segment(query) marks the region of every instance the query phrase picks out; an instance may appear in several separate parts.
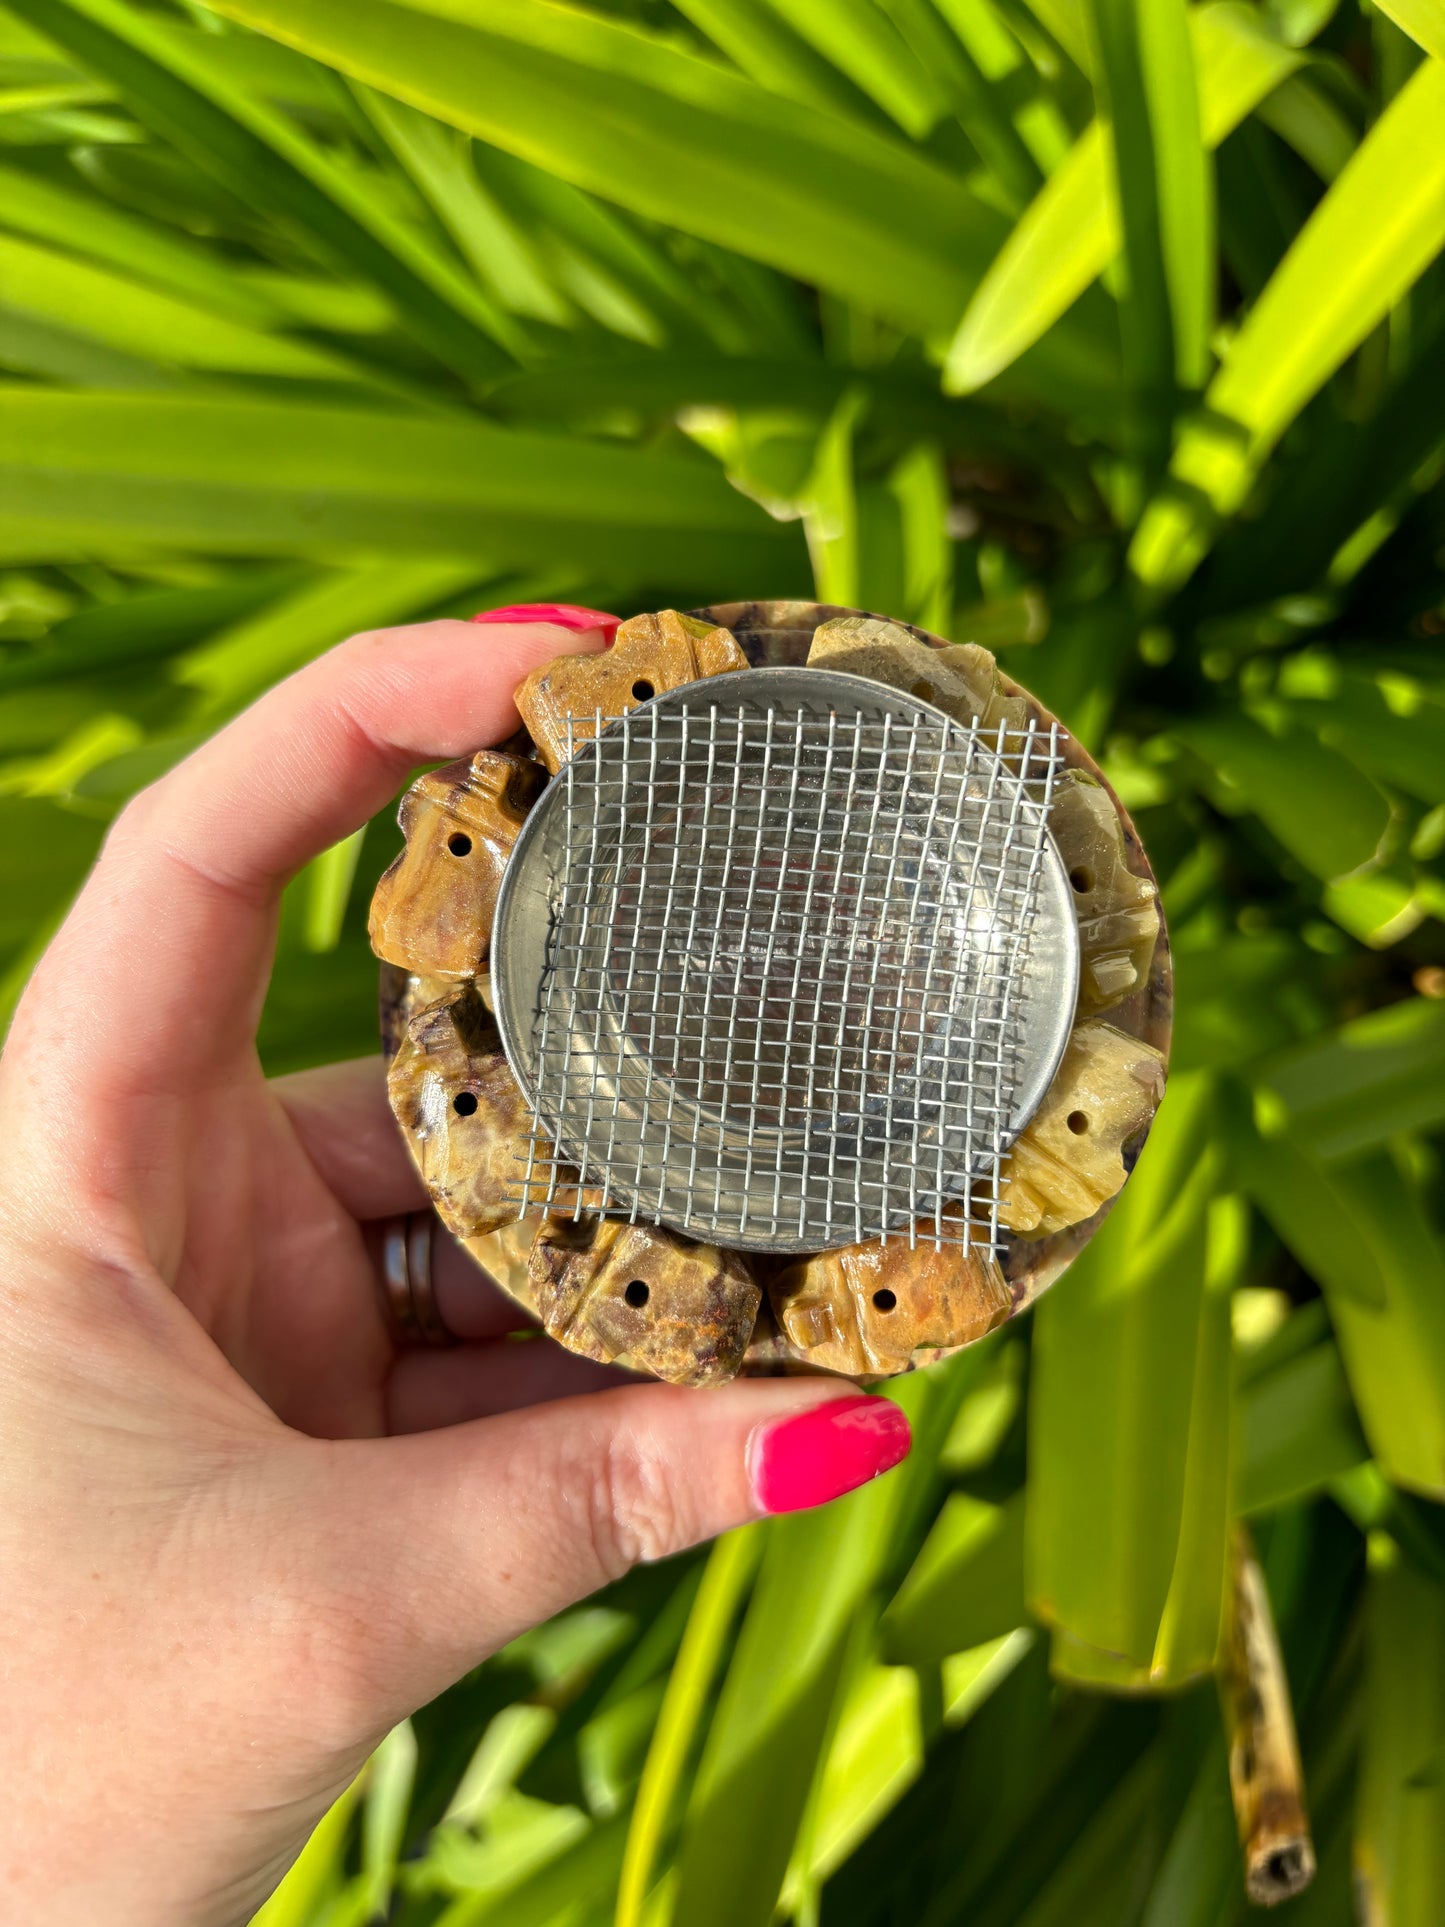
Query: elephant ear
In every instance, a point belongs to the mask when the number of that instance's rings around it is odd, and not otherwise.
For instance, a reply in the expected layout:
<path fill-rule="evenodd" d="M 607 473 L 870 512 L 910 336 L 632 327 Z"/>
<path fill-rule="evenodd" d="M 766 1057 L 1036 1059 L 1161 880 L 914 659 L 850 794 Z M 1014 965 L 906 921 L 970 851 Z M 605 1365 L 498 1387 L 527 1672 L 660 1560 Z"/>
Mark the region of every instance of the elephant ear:
<path fill-rule="evenodd" d="M 474 976 L 487 962 L 493 916 L 504 869 L 528 813 L 545 784 L 545 772 L 537 762 L 507 752 L 482 749 L 472 757 L 424 774 L 405 792 L 398 815 L 406 846 L 380 880 L 373 897 L 368 927 L 372 948 L 381 959 L 412 973 L 453 978 Z"/>
<path fill-rule="evenodd" d="M 555 774 L 582 743 L 641 702 L 699 679 L 750 667 L 747 658 L 728 630 L 669 610 L 635 617 L 619 625 L 611 647 L 597 655 L 563 655 L 533 671 L 514 692 L 517 707 L 549 771 Z"/>

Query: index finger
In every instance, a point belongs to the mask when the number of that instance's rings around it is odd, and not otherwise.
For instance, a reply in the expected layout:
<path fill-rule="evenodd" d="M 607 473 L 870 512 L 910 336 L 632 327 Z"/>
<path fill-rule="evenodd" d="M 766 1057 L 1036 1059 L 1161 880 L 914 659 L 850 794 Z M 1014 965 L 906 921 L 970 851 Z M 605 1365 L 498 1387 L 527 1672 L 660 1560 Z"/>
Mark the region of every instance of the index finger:
<path fill-rule="evenodd" d="M 74 908 L 34 975 L 11 1030 L 11 1062 L 43 1047 L 46 1081 L 82 1065 L 89 1100 L 128 1093 L 181 1096 L 251 1043 L 264 994 L 281 887 L 305 862 L 357 828 L 391 797 L 412 768 L 504 739 L 519 725 L 511 691 L 533 667 L 565 651 L 601 648 L 608 637 L 608 618 L 580 631 L 548 622 L 428 622 L 358 635 L 281 683 L 132 803 L 118 819 Z"/>

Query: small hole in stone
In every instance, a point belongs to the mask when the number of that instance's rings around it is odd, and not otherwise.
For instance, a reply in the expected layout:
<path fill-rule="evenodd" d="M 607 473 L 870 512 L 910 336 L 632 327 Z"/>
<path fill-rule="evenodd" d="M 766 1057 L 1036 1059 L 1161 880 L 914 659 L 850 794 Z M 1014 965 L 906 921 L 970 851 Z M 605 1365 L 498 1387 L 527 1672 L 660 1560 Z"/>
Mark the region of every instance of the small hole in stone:
<path fill-rule="evenodd" d="M 1292 1885 L 1301 1872 L 1299 1851 L 1293 1848 L 1277 1849 L 1267 1858 L 1266 1869 L 1272 1885 L 1283 1888 Z"/>
<path fill-rule="evenodd" d="M 932 703 L 936 697 L 936 691 L 934 685 L 925 680 L 920 680 L 911 685 L 911 693 L 921 701 Z"/>
<path fill-rule="evenodd" d="M 1094 880 L 1092 874 L 1086 867 L 1074 867 L 1069 874 L 1069 880 L 1072 887 L 1078 894 L 1084 894 L 1092 890 Z"/>
<path fill-rule="evenodd" d="M 635 1309 L 641 1309 L 648 1303 L 650 1296 L 650 1289 L 647 1283 L 639 1279 L 634 1279 L 625 1286 L 624 1297 L 627 1304 Z"/>
<path fill-rule="evenodd" d="M 1078 1109 L 1068 1114 L 1066 1121 L 1068 1130 L 1075 1135 L 1085 1135 L 1089 1129 L 1089 1117 Z"/>
<path fill-rule="evenodd" d="M 459 829 L 455 836 L 448 836 L 447 841 L 447 847 L 451 852 L 453 856 L 470 856 L 472 852 L 472 839 L 468 836 L 463 836 Z"/>
<path fill-rule="evenodd" d="M 632 695 L 640 702 L 645 701 L 653 697 L 655 690 L 653 684 L 645 679 L 637 679 L 632 686 Z"/>
<path fill-rule="evenodd" d="M 895 1293 L 887 1288 L 881 1288 L 873 1293 L 873 1304 L 880 1312 L 889 1312 L 896 1308 L 897 1302 Z"/>
<path fill-rule="evenodd" d="M 471 1116 L 478 1110 L 478 1099 L 474 1093 L 465 1090 L 458 1093 L 453 1100 L 453 1109 L 459 1116 Z"/>

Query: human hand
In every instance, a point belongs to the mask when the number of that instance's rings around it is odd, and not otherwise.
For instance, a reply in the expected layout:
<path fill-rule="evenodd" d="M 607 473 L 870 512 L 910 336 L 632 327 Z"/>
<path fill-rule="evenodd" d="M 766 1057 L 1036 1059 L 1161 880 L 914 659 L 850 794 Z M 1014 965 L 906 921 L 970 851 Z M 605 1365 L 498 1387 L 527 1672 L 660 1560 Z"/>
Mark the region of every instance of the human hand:
<path fill-rule="evenodd" d="M 426 1203 L 388 1110 L 379 1058 L 267 1083 L 254 1046 L 285 879 L 383 805 L 414 766 L 503 739 L 518 723 L 509 692 L 530 668 L 567 648 L 601 647 L 606 630 L 503 615 L 485 631 L 447 620 L 358 636 L 298 673 L 127 807 L 22 1000 L 0 1063 L 0 1569 L 4 1576 L 0 1915 L 35 1926 L 161 1927 L 246 1921 L 384 1732 L 507 1640 L 625 1571 L 763 1514 L 830 1498 L 899 1461 L 909 1440 L 898 1408 L 820 1380 L 752 1380 L 707 1393 L 629 1384 L 549 1344 L 508 1337 L 527 1321 L 438 1231 L 437 1296 L 458 1348 L 397 1354 L 379 1310 L 367 1224 Z"/>

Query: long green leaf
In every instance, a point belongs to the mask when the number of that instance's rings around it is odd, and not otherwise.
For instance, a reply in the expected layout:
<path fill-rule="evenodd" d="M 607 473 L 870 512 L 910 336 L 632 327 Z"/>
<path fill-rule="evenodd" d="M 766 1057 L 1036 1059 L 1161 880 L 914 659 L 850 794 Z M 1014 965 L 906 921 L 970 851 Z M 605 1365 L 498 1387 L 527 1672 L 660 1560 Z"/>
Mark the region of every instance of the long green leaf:
<path fill-rule="evenodd" d="M 1445 1252 L 1427 1219 L 1417 1187 L 1405 1180 L 1393 1159 L 1381 1150 L 1348 1162 L 1327 1164 L 1305 1150 L 1282 1128 L 1279 1112 L 1263 1101 L 1256 1108 L 1266 1128 L 1252 1128 L 1241 1112 L 1233 1113 L 1236 1167 L 1262 1210 L 1326 1295 L 1356 1406 L 1372 1451 L 1389 1478 L 1437 1498 L 1445 1495 Z"/>
<path fill-rule="evenodd" d="M 771 1918 L 837 1713 L 837 1695 L 870 1598 L 893 1550 L 907 1501 L 932 1474 L 919 1417 L 948 1392 L 948 1385 L 920 1374 L 899 1383 L 896 1396 L 913 1417 L 918 1456 L 898 1472 L 825 1508 L 772 1523 L 758 1580 L 721 1693 L 692 1792 L 670 1918 L 678 1927 L 764 1927 Z M 750 1843 L 744 1856 L 735 1847 L 740 1835 Z"/>
<path fill-rule="evenodd" d="M 1378 780 L 1431 804 L 1445 803 L 1445 706 L 1423 697 L 1405 713 L 1391 704 L 1377 681 L 1362 673 L 1342 672 L 1334 692 L 1317 700 L 1305 699 L 1292 706 L 1294 713 L 1329 746 L 1336 748 Z"/>
<path fill-rule="evenodd" d="M 1213 1379 L 1228 1379 L 1227 1332 L 1222 1353 L 1217 1328 L 1227 1320 L 1227 1293 L 1206 1289 L 1210 1195 L 1219 1179 L 1218 1154 L 1206 1145 L 1213 1104 L 1207 1078 L 1176 1079 L 1133 1176 L 1107 1224 L 1036 1312 L 1027 1523 L 1028 1594 L 1033 1611 L 1056 1629 L 1053 1664 L 1071 1676 L 1103 1684 L 1138 1686 L 1187 1678 L 1213 1659 L 1174 1629 L 1217 1614 L 1223 1586 L 1223 1532 L 1228 1487 L 1219 1481 L 1228 1460 L 1228 1407 Z M 1195 1516 L 1184 1517 L 1187 1493 Z"/>
<path fill-rule="evenodd" d="M 1183 0 L 1138 0 L 1137 19 L 1141 72 L 1151 145 L 1161 260 L 1169 307 L 1175 379 L 1184 389 L 1202 389 L 1209 369 L 1209 340 L 1214 320 L 1214 229 L 1212 179 L 1202 137 L 1200 94 L 1188 17 Z"/>
<path fill-rule="evenodd" d="M 1323 882 L 1342 876 L 1371 861 L 1377 854 L 1390 820 L 1388 800 L 1355 765 L 1302 729 L 1287 726 L 1276 733 L 1248 716 L 1197 716 L 1179 727 L 1177 737 L 1201 758 L 1220 785 L 1219 799 L 1226 807 L 1251 809 L 1292 854 Z"/>
<path fill-rule="evenodd" d="M 1127 444 L 1151 475 L 1159 472 L 1167 459 L 1174 406 L 1174 334 L 1166 246 L 1162 130 L 1164 103 L 1155 94 L 1181 95 L 1174 48 L 1185 35 L 1182 0 L 1090 0 L 1090 18 L 1096 48 L 1095 87 L 1112 135 L 1110 197 L 1120 216 L 1124 269 L 1119 296 L 1119 323 L 1131 423 Z M 1185 138 L 1197 114 L 1191 98 Z"/>
<path fill-rule="evenodd" d="M 1445 61 L 1445 4 L 1440 0 L 1380 0 L 1381 8 L 1400 28 L 1436 59 Z"/>
<path fill-rule="evenodd" d="M 960 37 L 947 31 L 929 0 L 885 0 L 887 10 L 927 71 L 937 78 L 948 104 L 971 141 L 991 177 L 993 194 L 1014 208 L 1024 206 L 1041 185 L 1040 169 L 1008 111 L 1005 97 L 990 84 Z"/>
<path fill-rule="evenodd" d="M 1372 1248 L 1385 1291 L 1380 1304 L 1365 1303 L 1337 1260 L 1328 1259 L 1320 1271 L 1361 1422 L 1380 1466 L 1390 1479 L 1436 1500 L 1445 1499 L 1445 1258 L 1415 1187 L 1405 1182 L 1389 1155 L 1379 1152 L 1363 1160 L 1328 1169 L 1328 1184 Z"/>
<path fill-rule="evenodd" d="M 102 267 L 27 241 L 0 235 L 0 304 L 11 311 L 99 339 L 130 354 L 183 367 L 319 380 L 367 381 L 369 372 L 326 350 L 259 329 Z"/>
<path fill-rule="evenodd" d="M 729 1534 L 713 1549 L 689 1618 L 678 1658 L 670 1677 L 636 1798 L 621 1869 L 616 1906 L 616 1927 L 641 1927 L 666 1828 L 678 1798 L 679 1786 L 703 1718 L 706 1699 L 723 1659 L 726 1641 L 756 1567 L 761 1548 L 756 1531 Z"/>
<path fill-rule="evenodd" d="M 1354 1858 L 1363 1918 L 1397 1927 L 1435 1927 L 1445 1886 L 1445 1586 L 1413 1569 L 1390 1541 L 1372 1538 L 1369 1575 L 1366 1716 Z"/>
<path fill-rule="evenodd" d="M 939 1664 L 945 1657 L 1005 1635 L 1024 1623 L 1024 1494 L 1020 1492 L 1003 1505 L 991 1504 L 960 1492 L 949 1497 L 904 1583 L 885 1612 L 881 1625 L 883 1655 L 889 1661 L 920 1667 Z"/>
<path fill-rule="evenodd" d="M 485 379 L 512 363 L 493 335 L 498 317 L 479 288 L 384 206 L 381 200 L 291 120 L 235 83 L 227 68 L 223 46 L 213 38 L 173 31 L 158 14 L 141 12 L 116 0 L 15 0 L 15 10 L 38 21 L 83 63 L 112 80 L 140 115 L 243 201 L 272 215 L 285 231 L 298 232 L 321 254 L 367 280 L 393 300 L 413 331 L 442 361 L 475 379 Z"/>
<path fill-rule="evenodd" d="M 775 13 L 766 0 L 677 0 L 678 9 L 749 77 L 771 91 L 809 107 L 856 116 L 861 108 L 865 115 L 871 103 Z"/>
<path fill-rule="evenodd" d="M 473 270 L 507 309 L 564 326 L 572 317 L 572 309 L 545 276 L 526 241 L 479 182 L 464 136 L 377 90 L 357 86 L 356 91 L 367 114 L 448 229 Z"/>
<path fill-rule="evenodd" d="M 1338 1351 L 1329 1336 L 1320 1301 L 1314 1301 L 1287 1321 L 1281 1335 L 1288 1338 L 1294 1326 L 1309 1325 L 1313 1339 L 1277 1358 L 1251 1358 L 1238 1402 L 1239 1468 L 1234 1497 L 1235 1509 L 1243 1516 L 1273 1512 L 1327 1489 L 1333 1481 L 1366 1463 L 1370 1451 L 1359 1425 Z"/>
<path fill-rule="evenodd" d="M 1017 225 L 977 289 L 954 335 L 946 364 L 945 385 L 950 393 L 966 393 L 983 386 L 1043 335 L 1106 267 L 1123 243 L 1118 208 L 1110 185 L 1113 176 L 1111 132 L 1098 120 L 1082 136 Z M 1233 0 L 1218 0 L 1189 14 L 1199 93 L 1200 131 L 1205 147 L 1215 148 L 1275 86 L 1299 65 L 1299 55 L 1273 41 L 1261 30 L 1252 11 Z"/>
<path fill-rule="evenodd" d="M 971 284 L 1001 239 L 1002 222 L 958 180 L 899 143 L 825 113 L 795 116 L 779 111 L 777 97 L 739 75 L 626 26 L 541 0 L 494 0 L 484 10 L 463 0 L 424 11 L 374 0 L 226 0 L 216 8 L 591 191 L 834 290 L 908 326 L 930 331 L 950 326 Z"/>
<path fill-rule="evenodd" d="M 925 1750 L 920 1685 L 917 1674 L 905 1667 L 871 1665 L 860 1668 L 845 1696 L 825 1759 L 817 1777 L 812 1808 L 801 1829 L 780 1900 L 781 1909 L 804 1916 L 810 1904 L 815 1911 L 817 1890 L 923 1771 Z"/>
<path fill-rule="evenodd" d="M 1303 1044 L 1262 1067 L 1259 1074 L 1271 1128 L 1276 1120 L 1302 1148 L 1328 1160 L 1380 1147 L 1401 1131 L 1429 1129 L 1445 1121 L 1445 1003 L 1418 997 L 1402 1000 L 1343 1025 L 1338 1031 Z"/>
<path fill-rule="evenodd" d="M 83 192 L 18 167 L 0 165 L 0 225 L 97 260 L 230 318 L 265 326 L 281 319 L 280 311 L 228 262 L 220 262 L 204 247 L 139 216 L 107 204 L 92 192 Z"/>
<path fill-rule="evenodd" d="M 420 421 L 393 414 L 249 402 L 80 396 L 15 388 L 0 391 L 0 507 L 7 547 L 63 553 L 77 545 L 111 551 L 141 543 L 338 559 L 397 554 L 471 561 L 479 575 L 522 564 L 616 567 L 627 553 L 641 569 L 656 569 L 665 543 L 665 565 L 683 574 L 699 566 L 724 594 L 741 581 L 795 580 L 801 540 L 730 489 L 709 463 L 501 429 L 479 422 Z"/>
<path fill-rule="evenodd" d="M 1183 432 L 1168 481 L 1147 511 L 1130 550 L 1131 567 L 1142 581 L 1159 589 L 1177 584 L 1190 575 L 1209 546 L 1217 521 L 1240 507 L 1265 456 L 1310 397 L 1394 306 L 1445 246 L 1445 143 L 1438 135 L 1445 118 L 1445 62 L 1426 61 L 1395 98 L 1314 213 L 1251 313 L 1205 398 L 1204 410 Z"/>
<path fill-rule="evenodd" d="M 865 0 L 771 0 L 772 7 L 818 52 L 888 113 L 914 140 L 924 138 L 946 110 L 946 98 L 931 68 L 917 57 L 891 23 L 886 9 Z"/>

